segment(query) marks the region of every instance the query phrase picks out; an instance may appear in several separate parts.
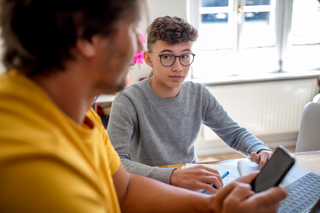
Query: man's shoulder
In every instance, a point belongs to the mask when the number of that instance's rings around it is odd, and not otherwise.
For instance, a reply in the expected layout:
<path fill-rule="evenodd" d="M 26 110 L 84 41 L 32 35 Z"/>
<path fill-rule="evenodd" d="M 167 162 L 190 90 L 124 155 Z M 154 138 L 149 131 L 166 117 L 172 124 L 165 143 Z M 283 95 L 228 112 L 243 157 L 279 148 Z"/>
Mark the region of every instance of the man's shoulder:
<path fill-rule="evenodd" d="M 11 112 L 4 114 L 6 112 L 0 112 L 1 122 L 6 125 L 0 125 L 0 140 L 7 138 L 9 140 L 22 141 L 27 144 L 44 144 L 43 142 L 49 140 L 56 144 L 56 140 L 60 138 L 57 135 L 59 127 L 52 122 L 51 121 L 55 115 L 51 115 L 43 112 L 46 110 L 41 111 L 37 106 L 34 111 L 31 107 L 29 108 L 22 104 L 20 105 L 25 108 L 24 110 L 14 107 Z M 3 105 L 2 109 L 7 109 L 9 108 Z"/>
<path fill-rule="evenodd" d="M 0 102 L 0 141 L 12 141 L 12 143 L 6 143 L 8 146 L 18 144 L 24 147 L 41 147 L 45 149 L 51 146 L 59 146 L 58 143 L 62 137 L 61 136 L 61 128 L 68 126 L 66 119 L 70 123 L 74 124 L 69 117 L 64 114 L 43 91 L 35 87 L 32 89 L 22 85 L 15 84 L 13 88 L 19 88 L 15 93 L 12 88 L 8 88 L 4 91 L 0 91 L 0 96 L 3 95 L 3 102 Z"/>
<path fill-rule="evenodd" d="M 12 159 L 18 158 L 17 159 L 29 156 L 52 156 L 57 151 L 57 147 L 60 147 L 60 143 L 63 139 L 59 134 L 59 129 L 47 122 L 43 116 L 38 116 L 36 111 L 26 110 L 21 113 L 17 111 L 9 113 L 1 118 L 1 122 L 5 122 L 5 126 L 0 124 L 0 149 L 7 150 L 12 150 L 6 155 Z M 4 114 L 0 113 L 0 117 Z M 0 158 L 0 162 L 4 159 Z M 49 114 L 47 117 L 51 117 Z"/>

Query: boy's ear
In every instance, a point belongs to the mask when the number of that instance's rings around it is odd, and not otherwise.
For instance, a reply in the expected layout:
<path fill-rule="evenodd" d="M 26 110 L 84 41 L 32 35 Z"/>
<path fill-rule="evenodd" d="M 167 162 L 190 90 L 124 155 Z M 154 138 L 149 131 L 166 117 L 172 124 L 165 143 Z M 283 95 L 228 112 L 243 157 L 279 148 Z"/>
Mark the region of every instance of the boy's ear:
<path fill-rule="evenodd" d="M 153 67 L 152 61 L 150 55 L 151 54 L 147 51 L 144 51 L 143 55 L 144 59 L 145 62 L 148 66 Z"/>

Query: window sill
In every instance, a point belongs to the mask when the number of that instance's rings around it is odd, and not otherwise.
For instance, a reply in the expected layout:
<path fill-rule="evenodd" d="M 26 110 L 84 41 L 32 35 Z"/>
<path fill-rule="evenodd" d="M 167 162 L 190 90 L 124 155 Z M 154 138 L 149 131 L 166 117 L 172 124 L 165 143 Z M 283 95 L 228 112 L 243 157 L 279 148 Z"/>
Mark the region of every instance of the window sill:
<path fill-rule="evenodd" d="M 320 70 L 313 70 L 315 71 L 293 72 L 284 72 L 274 73 L 254 75 L 246 75 L 218 77 L 213 79 L 208 78 L 188 79 L 196 83 L 200 83 L 206 86 L 224 85 L 239 84 L 249 83 L 266 82 L 272 81 L 291 80 L 303 79 L 318 78 L 320 75 Z"/>
<path fill-rule="evenodd" d="M 103 95 L 99 95 L 97 99 L 96 98 L 95 103 L 111 103 L 114 99 L 116 95 L 112 95 L 102 94 Z"/>
<path fill-rule="evenodd" d="M 291 72 L 271 73 L 262 75 L 258 75 L 254 76 L 254 75 L 231 76 L 219 77 L 212 79 L 206 79 L 202 78 L 194 79 L 185 79 L 192 81 L 196 83 L 200 83 L 206 86 L 228 85 L 237 84 L 251 83 L 266 82 L 272 81 L 291 80 L 318 78 L 320 75 L 320 70 L 314 70 L 316 71 L 295 72 Z M 99 96 L 95 102 L 97 103 L 101 103 L 112 102 L 115 97 L 115 95 L 99 95 Z"/>

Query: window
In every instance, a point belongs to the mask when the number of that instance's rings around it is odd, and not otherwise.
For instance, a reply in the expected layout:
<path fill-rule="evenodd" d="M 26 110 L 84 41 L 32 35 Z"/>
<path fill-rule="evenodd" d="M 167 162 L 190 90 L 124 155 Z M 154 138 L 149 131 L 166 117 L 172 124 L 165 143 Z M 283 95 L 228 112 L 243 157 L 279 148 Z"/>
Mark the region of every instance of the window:
<path fill-rule="evenodd" d="M 289 62 L 285 64 L 284 69 L 298 71 L 300 70 L 320 68 L 320 62 L 320 3 L 316 0 L 294 0 L 292 8 L 292 21 L 291 32 L 289 37 L 287 53 L 286 57 Z"/>
<path fill-rule="evenodd" d="M 194 51 L 197 55 L 191 72 L 192 78 L 211 77 L 215 78 L 220 76 L 235 75 L 258 75 L 273 72 L 296 71 L 303 71 L 307 70 L 320 69 L 320 4 L 318 0 L 190 0 L 190 23 L 198 29 L 199 35 L 198 41 L 194 45 Z"/>

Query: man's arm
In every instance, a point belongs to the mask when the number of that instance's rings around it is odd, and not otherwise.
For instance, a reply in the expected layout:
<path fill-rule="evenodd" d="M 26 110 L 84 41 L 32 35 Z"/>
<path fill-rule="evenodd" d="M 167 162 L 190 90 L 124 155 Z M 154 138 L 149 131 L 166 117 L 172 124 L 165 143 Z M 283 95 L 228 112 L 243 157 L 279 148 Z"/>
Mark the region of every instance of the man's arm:
<path fill-rule="evenodd" d="M 133 174 L 141 175 L 150 178 L 175 186 L 184 188 L 192 190 L 198 190 L 202 189 L 214 193 L 223 186 L 222 178 L 217 170 L 206 167 L 201 165 L 183 169 L 169 168 L 161 168 L 148 166 L 143 164 L 126 159 L 121 159 L 121 162 L 127 165 L 124 167 L 129 169 L 127 171 Z M 217 189 L 214 188 L 208 183 L 213 183 Z"/>
<path fill-rule="evenodd" d="M 128 211 L 133 212 L 193 212 L 197 209 L 198 211 L 205 212 L 214 200 L 214 196 L 210 196 L 196 192 L 191 191 L 171 186 L 152 179 L 141 176 L 128 173 L 122 165 L 121 165 L 118 170 L 113 176 L 114 184 L 118 195 L 120 207 L 123 213 Z"/>
<path fill-rule="evenodd" d="M 122 165 L 121 165 L 118 170 L 113 176 L 114 184 L 117 192 L 121 210 L 124 212 L 205 212 L 244 212 L 248 213 L 253 212 L 276 212 L 280 202 L 286 195 L 285 191 L 280 187 L 276 187 L 262 193 L 256 194 L 252 191 L 249 183 L 252 181 L 256 174 L 252 174 L 227 185 L 226 187 L 218 191 L 217 195 L 207 195 L 175 187 L 144 177 L 128 173 Z"/>

